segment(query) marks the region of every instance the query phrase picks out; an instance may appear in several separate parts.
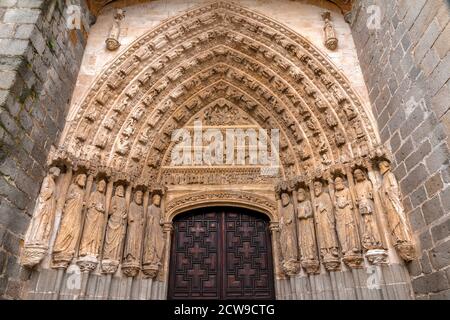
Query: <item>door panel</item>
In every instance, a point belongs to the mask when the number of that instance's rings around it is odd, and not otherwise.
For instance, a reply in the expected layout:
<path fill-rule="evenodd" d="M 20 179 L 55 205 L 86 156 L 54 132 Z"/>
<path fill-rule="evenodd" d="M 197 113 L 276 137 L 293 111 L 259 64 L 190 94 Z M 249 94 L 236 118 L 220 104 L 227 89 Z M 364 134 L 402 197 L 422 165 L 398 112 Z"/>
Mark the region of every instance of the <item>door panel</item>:
<path fill-rule="evenodd" d="M 268 221 L 263 217 L 248 210 L 233 208 L 203 208 L 184 215 L 174 220 L 174 227 L 169 284 L 169 299 L 274 299 L 274 294 L 271 247 L 268 228 Z"/>

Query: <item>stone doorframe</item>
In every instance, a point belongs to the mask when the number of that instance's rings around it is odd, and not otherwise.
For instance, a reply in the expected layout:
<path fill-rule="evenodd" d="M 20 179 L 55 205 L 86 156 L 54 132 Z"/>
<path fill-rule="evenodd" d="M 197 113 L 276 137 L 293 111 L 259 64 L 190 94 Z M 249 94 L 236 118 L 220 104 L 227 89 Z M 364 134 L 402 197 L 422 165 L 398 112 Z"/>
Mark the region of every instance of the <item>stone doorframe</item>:
<path fill-rule="evenodd" d="M 164 222 L 165 244 L 165 256 L 163 269 L 164 277 L 164 296 L 166 299 L 169 282 L 168 279 L 169 275 L 171 242 L 173 229 L 173 220 L 179 215 L 194 209 L 219 206 L 244 208 L 252 210 L 262 214 L 269 218 L 270 227 L 272 252 L 273 270 L 274 274 L 273 276 L 275 288 L 275 294 L 277 299 L 281 298 L 279 290 L 278 280 L 284 278 L 281 271 L 278 243 L 278 222 L 277 203 L 264 195 L 260 195 L 256 192 L 230 191 L 224 191 L 218 190 L 206 192 L 201 191 L 189 193 L 185 195 L 177 197 L 170 201 L 164 204 L 166 221 Z M 166 194 L 170 196 L 170 190 Z"/>

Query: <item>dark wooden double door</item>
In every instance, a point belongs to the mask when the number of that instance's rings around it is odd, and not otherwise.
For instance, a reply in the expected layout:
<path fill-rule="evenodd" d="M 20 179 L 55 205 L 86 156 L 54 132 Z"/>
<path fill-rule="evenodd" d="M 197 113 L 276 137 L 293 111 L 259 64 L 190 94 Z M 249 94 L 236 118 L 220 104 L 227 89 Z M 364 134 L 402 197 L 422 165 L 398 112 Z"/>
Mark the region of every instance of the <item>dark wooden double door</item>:
<path fill-rule="evenodd" d="M 229 207 L 214 207 L 195 210 L 174 219 L 174 231 L 172 241 L 168 299 L 275 299 L 274 292 L 271 245 L 268 223 L 264 216 L 248 210 Z"/>

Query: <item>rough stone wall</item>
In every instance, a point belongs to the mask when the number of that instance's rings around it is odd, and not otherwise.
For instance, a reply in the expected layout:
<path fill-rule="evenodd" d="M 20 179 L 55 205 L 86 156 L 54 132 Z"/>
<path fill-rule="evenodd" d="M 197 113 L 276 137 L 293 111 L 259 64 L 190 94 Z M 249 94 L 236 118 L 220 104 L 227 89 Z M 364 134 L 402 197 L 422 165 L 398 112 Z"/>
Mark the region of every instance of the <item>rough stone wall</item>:
<path fill-rule="evenodd" d="M 441 0 L 387 1 L 359 0 L 355 3 L 352 14 L 352 32 L 367 85 L 374 112 L 378 122 L 383 142 L 392 149 L 396 176 L 399 180 L 404 197 L 404 204 L 420 247 L 420 258 L 408 265 L 416 298 L 450 299 L 450 170 L 449 166 L 450 126 L 450 84 L 448 80 L 450 73 L 450 2 Z M 377 28 L 377 10 L 379 10 L 380 24 Z"/>
<path fill-rule="evenodd" d="M 55 142 L 63 128 L 67 111 L 85 46 L 89 17 L 84 13 L 88 12 L 83 1 L 81 5 L 81 28 L 69 30 L 67 26 L 67 5 L 65 1 L 49 0 L 1 0 L 0 5 L 0 298 L 18 298 L 23 284 L 21 271 L 17 259 L 21 241 L 26 230 L 39 188 L 45 171 L 44 167 L 50 147 Z"/>

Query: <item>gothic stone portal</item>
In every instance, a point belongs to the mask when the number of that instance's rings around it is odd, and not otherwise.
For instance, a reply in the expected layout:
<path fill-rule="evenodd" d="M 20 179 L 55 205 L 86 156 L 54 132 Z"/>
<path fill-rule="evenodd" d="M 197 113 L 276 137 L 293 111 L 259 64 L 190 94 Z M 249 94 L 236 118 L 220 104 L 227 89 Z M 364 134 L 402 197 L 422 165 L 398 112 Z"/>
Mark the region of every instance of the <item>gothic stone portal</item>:
<path fill-rule="evenodd" d="M 275 295 L 274 290 L 271 244 L 269 233 L 269 223 L 264 217 L 248 210 L 229 207 L 199 208 L 175 219 L 172 245 L 169 284 L 169 299 L 236 299 L 244 298 L 259 299 L 274 299 Z"/>

